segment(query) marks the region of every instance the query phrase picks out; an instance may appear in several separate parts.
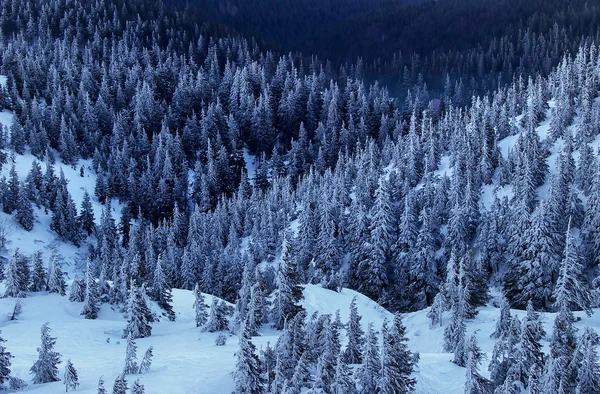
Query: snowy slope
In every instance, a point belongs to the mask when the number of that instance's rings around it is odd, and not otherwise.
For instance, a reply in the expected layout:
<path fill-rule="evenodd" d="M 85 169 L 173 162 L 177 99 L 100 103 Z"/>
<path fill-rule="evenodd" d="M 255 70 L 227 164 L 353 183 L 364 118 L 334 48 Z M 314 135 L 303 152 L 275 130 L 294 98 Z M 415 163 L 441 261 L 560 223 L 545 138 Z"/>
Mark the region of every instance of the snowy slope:
<path fill-rule="evenodd" d="M 14 305 L 14 298 L 0 299 L 0 327 L 8 349 L 14 356 L 12 370 L 17 377 L 30 381 L 29 369 L 36 359 L 39 342 L 39 329 L 44 322 L 49 322 L 57 339 L 56 349 L 63 355 L 63 363 L 70 358 L 78 370 L 81 384 L 78 393 L 95 394 L 98 378 L 103 374 L 107 387 L 112 387 L 115 378 L 123 369 L 126 343 L 120 336 L 125 325 L 122 314 L 103 304 L 98 320 L 86 320 L 79 316 L 81 304 L 69 302 L 65 296 L 40 294 L 31 295 L 23 300 L 24 311 L 18 321 L 12 323 L 5 317 Z M 165 319 L 153 325 L 152 337 L 137 340 L 139 359 L 150 344 L 154 347 L 154 358 L 150 372 L 145 374 L 128 376 L 129 384 L 139 377 L 149 394 L 171 393 L 176 394 L 229 394 L 233 388 L 232 373 L 236 363 L 237 337 L 229 337 L 226 346 L 218 347 L 213 344 L 217 334 L 202 332 L 195 327 L 192 291 L 174 290 L 174 303 L 177 319 L 173 323 Z M 465 370 L 451 363 L 452 355 L 442 351 L 444 327 L 429 328 L 426 310 L 406 315 L 404 320 L 408 330 L 410 349 L 420 352 L 420 360 L 416 377 L 418 382 L 416 392 L 426 394 L 458 394 L 463 392 Z M 308 312 L 334 313 L 338 308 L 343 322 L 347 321 L 350 302 L 355 295 L 364 328 L 372 321 L 378 331 L 385 318 L 392 318 L 391 314 L 369 299 L 349 289 L 344 289 L 339 293 L 308 284 L 305 290 L 304 306 Z M 479 315 L 468 323 L 468 334 L 477 330 L 481 347 L 490 357 L 495 342 L 488 337 L 494 330 L 500 310 L 489 306 L 481 309 Z M 58 394 L 64 392 L 63 384 L 58 382 L 41 385 L 31 385 L 23 392 L 30 393 Z M 264 327 L 260 336 L 252 339 L 259 350 L 269 342 L 274 345 L 280 332 Z M 600 331 L 600 311 L 590 318 L 581 313 L 575 313 L 582 320 L 575 325 L 582 331 L 584 326 L 589 325 Z M 554 314 L 543 314 L 546 331 L 551 332 Z M 512 314 L 522 317 L 525 312 L 513 310 Z M 213 297 L 206 295 L 206 303 L 210 304 Z M 487 364 L 482 369 L 486 375 Z"/>

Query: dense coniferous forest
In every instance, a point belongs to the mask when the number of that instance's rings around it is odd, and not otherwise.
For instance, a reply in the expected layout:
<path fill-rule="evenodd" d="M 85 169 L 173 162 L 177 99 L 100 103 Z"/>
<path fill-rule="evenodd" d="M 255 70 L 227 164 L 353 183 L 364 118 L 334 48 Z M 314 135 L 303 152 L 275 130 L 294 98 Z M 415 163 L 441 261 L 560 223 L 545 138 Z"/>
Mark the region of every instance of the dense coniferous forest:
<path fill-rule="evenodd" d="M 432 328 L 443 326 L 443 346 L 465 375 L 464 393 L 599 393 L 598 335 L 591 329 L 577 330 L 575 313 L 593 314 L 600 292 L 600 65 L 598 7 L 592 2 L 481 0 L 390 2 L 386 1 L 294 2 L 160 2 L 148 0 L 8 0 L 0 3 L 0 74 L 7 78 L 0 88 L 0 108 L 15 118 L 0 134 L 1 161 L 7 175 L 0 179 L 0 208 L 29 233 L 49 213 L 49 228 L 60 242 L 78 247 L 84 257 L 67 284 L 59 255 L 52 254 L 46 268 L 41 252 L 16 249 L 2 267 L 5 297 L 21 299 L 30 293 L 53 292 L 82 304 L 80 319 L 97 320 L 106 305 L 124 316 L 125 370 L 115 380 L 112 393 L 127 393 L 129 375 L 141 375 L 151 369 L 152 345 L 137 364 L 137 343 L 153 336 L 153 327 L 161 321 L 175 321 L 174 289 L 190 290 L 194 320 L 199 330 L 218 334 L 214 346 L 227 346 L 227 332 L 236 334 L 234 393 L 407 393 L 416 391 L 419 354 L 411 351 L 405 315 L 426 309 Z M 308 312 L 302 303 L 306 284 L 338 292 L 356 290 L 393 314 L 380 328 L 362 324 L 355 297 L 346 322 L 338 314 Z M 59 381 L 60 359 L 49 324 L 42 325 L 39 358 L 32 367 L 33 385 Z M 476 332 L 468 336 L 467 327 L 483 307 L 494 304 L 500 308 L 492 337 L 497 343 L 485 363 Z M 96 186 L 77 204 L 74 199 L 61 163 L 78 171 L 82 178 L 94 173 Z M 10 373 L 11 356 L 0 341 L 0 384 L 18 390 L 26 383 Z M 258 349 L 253 340 L 266 326 L 279 331 L 277 342 Z M 67 391 L 79 388 L 78 372 L 69 359 L 62 379 Z M 159 392 L 137 380 L 131 383 L 131 393 Z M 546 333 L 540 313 L 556 313 L 551 332 Z M 16 155 L 35 156 L 30 169 L 18 168 Z M 10 321 L 18 320 L 22 306 L 15 304 Z M 101 217 L 94 216 L 94 203 L 102 204 Z M 549 338 L 549 352 L 540 342 Z M 98 392 L 107 392 L 100 378 Z"/>

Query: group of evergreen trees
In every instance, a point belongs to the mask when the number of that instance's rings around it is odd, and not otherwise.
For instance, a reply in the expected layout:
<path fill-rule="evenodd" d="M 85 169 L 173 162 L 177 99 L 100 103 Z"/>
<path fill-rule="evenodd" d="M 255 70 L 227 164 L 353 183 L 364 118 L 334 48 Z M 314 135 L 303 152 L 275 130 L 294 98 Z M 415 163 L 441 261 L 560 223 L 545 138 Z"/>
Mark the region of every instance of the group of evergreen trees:
<path fill-rule="evenodd" d="M 282 393 L 286 394 L 299 393 L 306 387 L 312 393 L 351 394 L 380 392 L 397 394 L 413 392 L 416 382 L 411 375 L 418 361 L 418 355 L 413 354 L 407 347 L 406 329 L 399 314 L 395 316 L 393 322 L 385 321 L 382 328 L 382 347 L 371 323 L 366 335 L 361 325 L 361 318 L 356 309 L 356 299 L 351 303 L 349 320 L 345 325 L 340 321 L 339 310 L 336 316 L 315 314 L 308 319 L 305 311 L 301 310 L 292 318 L 286 322 L 274 349 L 269 345 L 258 354 L 252 342 L 248 322 L 252 319 L 248 316 L 240 331 L 235 374 L 235 394 Z M 346 330 L 347 344 L 344 350 L 341 345 L 341 329 Z"/>

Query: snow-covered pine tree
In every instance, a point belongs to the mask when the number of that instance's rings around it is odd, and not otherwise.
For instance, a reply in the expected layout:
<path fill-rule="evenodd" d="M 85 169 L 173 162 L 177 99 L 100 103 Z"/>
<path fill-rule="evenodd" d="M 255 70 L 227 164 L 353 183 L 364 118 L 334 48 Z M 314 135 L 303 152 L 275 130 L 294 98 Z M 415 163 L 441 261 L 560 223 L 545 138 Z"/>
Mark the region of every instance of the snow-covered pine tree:
<path fill-rule="evenodd" d="M 335 371 L 334 379 L 331 392 L 334 394 L 357 394 L 356 382 L 353 377 L 351 369 L 348 366 L 346 362 L 342 353 L 340 353 L 337 360 Z"/>
<path fill-rule="evenodd" d="M 431 306 L 429 311 L 427 312 L 427 316 L 430 321 L 430 328 L 433 328 L 439 325 L 441 327 L 443 322 L 442 321 L 443 313 L 446 309 L 446 301 L 444 295 L 442 291 L 439 291 L 436 295 Z"/>
<path fill-rule="evenodd" d="M 535 312 L 533 308 L 533 303 L 530 301 L 527 306 L 527 312 L 522 321 L 521 329 L 520 350 L 520 359 L 519 361 L 522 365 L 521 369 L 529 375 L 525 377 L 525 384 L 529 385 L 531 381 L 531 371 L 540 371 L 543 369 L 545 356 L 542 350 L 542 346 L 540 342 L 545 336 L 545 331 L 542 325 L 539 313 Z"/>
<path fill-rule="evenodd" d="M 579 342 L 578 349 L 580 353 L 580 362 L 577 368 L 577 385 L 575 390 L 576 394 L 595 393 L 600 392 L 600 367 L 598 360 L 597 348 L 599 340 L 598 336 L 591 328 L 587 327 Z"/>
<path fill-rule="evenodd" d="M 136 379 L 132 385 L 130 390 L 130 394 L 144 394 L 145 390 L 145 388 L 143 384 L 142 385 L 139 379 Z"/>
<path fill-rule="evenodd" d="M 243 326 L 241 329 L 239 343 L 239 349 L 236 354 L 237 358 L 236 369 L 233 375 L 235 384 L 234 394 L 261 394 L 263 391 L 263 383 L 261 373 L 261 367 L 259 358 L 256 353 L 255 345 L 252 343 L 249 331 Z"/>
<path fill-rule="evenodd" d="M 131 332 L 130 332 L 127 338 L 126 351 L 125 360 L 125 364 L 123 372 L 125 375 L 138 373 L 137 356 L 137 346 Z"/>
<path fill-rule="evenodd" d="M 127 394 L 127 382 L 124 374 L 120 374 L 115 380 L 113 387 L 112 394 Z"/>
<path fill-rule="evenodd" d="M 32 256 L 33 269 L 30 290 L 34 292 L 44 291 L 47 290 L 47 280 L 48 276 L 44 264 L 41 251 L 37 250 L 39 251 L 34 252 Z"/>
<path fill-rule="evenodd" d="M 226 331 L 228 328 L 228 320 L 227 316 L 226 305 L 224 301 L 220 301 L 214 296 L 211 304 L 209 316 L 205 326 L 205 330 L 209 332 Z"/>
<path fill-rule="evenodd" d="M 486 394 L 491 392 L 491 382 L 479 374 L 479 367 L 482 361 L 485 357 L 477 343 L 476 333 L 473 333 L 469 339 L 466 349 L 466 354 L 467 360 L 466 365 L 465 394 Z"/>
<path fill-rule="evenodd" d="M 20 272 L 20 267 L 19 260 L 23 258 L 17 249 L 9 261 L 8 267 L 5 276 L 6 276 L 5 285 L 6 288 L 4 296 L 7 297 L 26 297 L 24 292 L 28 288 L 22 289 L 21 284 L 22 272 Z"/>
<path fill-rule="evenodd" d="M 38 360 L 33 365 L 30 370 L 30 372 L 33 376 L 33 383 L 36 384 L 46 383 L 59 381 L 57 365 L 61 362 L 60 359 L 61 356 L 58 352 L 54 351 L 54 346 L 56 342 L 56 339 L 50 335 L 50 330 L 49 323 L 45 323 L 41 328 L 41 345 L 38 349 Z"/>
<path fill-rule="evenodd" d="M 25 187 L 21 186 L 19 192 L 16 208 L 15 218 L 20 225 L 27 231 L 31 231 L 35 224 L 35 216 L 31 202 L 27 196 Z"/>
<path fill-rule="evenodd" d="M 91 199 L 89 194 L 86 189 L 84 193 L 81 205 L 80 215 L 77 218 L 78 223 L 83 232 L 88 236 L 92 234 L 95 229 L 94 214 Z"/>
<path fill-rule="evenodd" d="M 406 336 L 406 328 L 401 320 L 401 316 L 397 314 L 394 318 L 393 324 L 389 328 L 386 321 L 382 329 L 383 342 L 381 356 L 381 376 L 378 384 L 379 392 L 383 394 L 401 394 L 414 392 L 416 381 L 411 375 L 414 369 L 415 363 L 412 352 L 408 348 L 407 344 L 408 340 Z"/>
<path fill-rule="evenodd" d="M 4 384 L 5 382 L 9 381 L 11 372 L 10 365 L 11 367 L 11 358 L 13 358 L 10 352 L 7 351 L 4 345 L 6 341 L 4 338 L 0 337 L 0 385 Z"/>
<path fill-rule="evenodd" d="M 275 371 L 276 355 L 274 349 L 270 346 L 270 342 L 267 342 L 266 347 L 262 350 L 260 364 L 261 364 L 262 376 L 264 384 L 265 390 L 270 393 L 272 383 L 275 377 Z"/>
<path fill-rule="evenodd" d="M 458 300 L 452 306 L 452 313 L 450 322 L 444 331 L 444 350 L 446 351 L 455 353 L 454 360 L 464 365 L 464 352 L 463 354 L 466 332 L 466 326 L 464 313 L 466 300 L 465 301 L 463 289 L 459 289 L 459 293 Z"/>
<path fill-rule="evenodd" d="M 196 284 L 194 290 L 194 296 L 195 298 L 193 306 L 195 311 L 195 317 L 196 327 L 203 327 L 208 320 L 208 314 L 207 310 L 208 306 L 205 303 L 204 295 L 202 293 L 198 284 Z"/>
<path fill-rule="evenodd" d="M 496 323 L 495 331 L 489 336 L 492 338 L 499 338 L 506 333 L 510 326 L 511 317 L 510 310 L 510 305 L 507 299 L 503 294 L 499 298 L 500 315 Z"/>
<path fill-rule="evenodd" d="M 80 275 L 76 275 L 73 280 L 70 290 L 69 297 L 69 301 L 74 302 L 84 302 L 86 295 L 86 282 Z"/>
<path fill-rule="evenodd" d="M 509 377 L 511 370 L 516 369 L 516 365 L 520 360 L 519 347 L 519 343 L 521 336 L 521 323 L 517 316 L 513 316 L 510 321 L 509 328 L 501 336 L 496 343 L 494 347 L 491 360 L 488 369 L 490 372 L 490 379 L 495 386 L 501 386 L 507 379 L 511 384 L 514 380 Z M 516 377 L 520 379 L 521 375 Z"/>
<path fill-rule="evenodd" d="M 364 332 L 361 326 L 361 321 L 362 317 L 358 314 L 356 303 L 357 299 L 355 295 L 350 305 L 350 312 L 349 319 L 346 325 L 346 331 L 348 340 L 346 348 L 344 352 L 344 361 L 349 364 L 362 364 L 362 354 L 365 340 L 364 337 Z"/>
<path fill-rule="evenodd" d="M 87 319 L 96 319 L 98 315 L 100 303 L 98 291 L 98 286 L 92 272 L 91 260 L 88 258 L 86 273 L 85 288 L 84 299 L 84 303 L 80 314 L 84 316 Z"/>
<path fill-rule="evenodd" d="M 576 346 L 576 330 L 573 324 L 575 320 L 572 312 L 563 304 L 555 318 L 552 336 L 550 343 L 550 351 L 546 361 L 543 385 L 545 392 L 559 393 L 572 385 L 573 381 L 573 371 L 571 364 Z"/>
<path fill-rule="evenodd" d="M 359 391 L 360 394 L 368 394 L 376 392 L 378 382 L 380 378 L 381 368 L 381 361 L 379 343 L 376 333 L 373 328 L 373 323 L 369 323 L 367 330 L 366 337 L 365 346 L 363 354 L 363 362 L 356 373 L 358 384 L 360 388 Z"/>
<path fill-rule="evenodd" d="M 103 377 L 100 377 L 98 383 L 97 394 L 107 394 L 107 392 L 104 386 L 105 381 L 104 383 Z"/>
<path fill-rule="evenodd" d="M 57 293 L 62 296 L 66 295 L 66 284 L 64 276 L 64 273 L 60 264 L 58 256 L 54 250 L 51 255 L 49 263 L 48 276 L 48 289 L 50 293 Z"/>
<path fill-rule="evenodd" d="M 123 338 L 127 338 L 131 334 L 134 339 L 147 337 L 151 335 L 152 328 L 150 324 L 154 320 L 146 302 L 143 292 L 143 287 L 138 289 L 132 281 L 130 288 L 126 310 L 127 326 L 124 331 Z"/>
<path fill-rule="evenodd" d="M 66 392 L 70 390 L 76 390 L 79 385 L 79 381 L 77 372 L 72 363 L 70 359 L 66 362 L 64 376 L 64 381 Z"/>
<path fill-rule="evenodd" d="M 169 287 L 167 278 L 163 268 L 163 255 L 159 254 L 155 265 L 155 269 L 153 275 L 153 280 L 150 295 L 153 300 L 157 301 L 158 305 L 165 311 L 169 320 L 174 322 L 175 318 L 175 315 L 171 304 L 172 300 L 171 288 Z"/>
<path fill-rule="evenodd" d="M 273 324 L 276 329 L 283 329 L 285 322 L 292 319 L 302 308 L 299 303 L 303 297 L 302 288 L 300 285 L 300 279 L 297 270 L 297 262 L 291 252 L 291 246 L 288 240 L 289 234 L 285 233 L 283 241 L 281 259 L 277 269 L 276 280 L 277 287 L 273 303 L 273 307 L 271 312 L 272 316 Z"/>
<path fill-rule="evenodd" d="M 565 248 L 563 260 L 561 264 L 559 274 L 554 291 L 553 296 L 555 300 L 555 306 L 557 310 L 564 308 L 571 310 L 577 309 L 585 311 L 589 317 L 594 312 L 591 308 L 592 304 L 591 293 L 589 286 L 583 275 L 583 267 L 577 252 L 577 247 L 574 242 L 573 235 L 571 229 L 571 222 L 570 219 L 567 231 Z"/>
<path fill-rule="evenodd" d="M 150 346 L 146 351 L 140 363 L 138 373 L 142 374 L 150 370 L 153 354 L 153 346 Z"/>

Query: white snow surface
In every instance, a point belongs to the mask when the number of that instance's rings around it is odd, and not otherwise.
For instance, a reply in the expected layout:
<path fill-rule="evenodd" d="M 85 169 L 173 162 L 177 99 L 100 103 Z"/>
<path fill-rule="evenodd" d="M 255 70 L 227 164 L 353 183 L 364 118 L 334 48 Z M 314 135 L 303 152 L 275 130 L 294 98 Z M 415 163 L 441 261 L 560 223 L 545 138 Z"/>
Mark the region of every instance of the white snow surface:
<path fill-rule="evenodd" d="M 12 361 L 12 374 L 30 382 L 29 369 L 36 359 L 40 328 L 43 323 L 49 322 L 56 340 L 56 350 L 62 354 L 61 377 L 66 359 L 71 359 L 78 372 L 81 385 L 77 392 L 84 394 L 95 394 L 99 377 L 103 376 L 109 393 L 116 377 L 123 370 L 126 341 L 120 338 L 126 323 L 121 313 L 104 304 L 97 320 L 87 320 L 79 315 L 82 304 L 69 302 L 67 298 L 54 294 L 36 293 L 23 299 L 23 313 L 17 321 L 8 321 L 7 315 L 16 301 L 11 298 L 0 299 L 0 325 L 7 349 L 15 356 Z M 238 338 L 230 335 L 225 346 L 218 347 L 213 344 L 218 333 L 206 333 L 195 327 L 192 291 L 174 290 L 173 299 L 176 321 L 172 323 L 165 318 L 154 324 L 151 337 L 137 340 L 139 360 L 149 346 L 154 346 L 154 357 L 150 371 L 144 374 L 126 376 L 129 384 L 139 377 L 149 394 L 190 394 L 227 394 L 232 392 L 234 384 L 232 374 L 235 368 Z M 404 315 L 404 322 L 408 329 L 409 347 L 420 354 L 420 361 L 415 376 L 417 380 L 416 394 L 462 394 L 466 370 L 450 362 L 452 354 L 443 352 L 443 330 L 449 319 L 449 312 L 445 316 L 442 327 L 429 328 L 426 310 Z M 308 284 L 305 288 L 303 305 L 310 316 L 315 311 L 334 314 L 339 308 L 342 321 L 347 321 L 352 298 L 356 296 L 358 310 L 365 328 L 371 321 L 379 332 L 384 319 L 392 319 L 392 315 L 367 297 L 346 288 L 339 293 Z M 494 331 L 499 309 L 489 306 L 481 309 L 476 318 L 468 322 L 468 335 L 476 331 L 480 345 L 488 357 L 481 369 L 483 374 L 487 376 L 487 366 L 495 341 L 488 336 Z M 24 393 L 57 394 L 65 391 L 62 381 L 40 385 L 29 385 Z M 269 342 L 274 346 L 280 333 L 265 326 L 253 340 L 259 350 Z M 588 318 L 582 313 L 575 314 L 582 319 L 576 325 L 581 333 L 586 325 L 600 329 L 600 313 Z M 543 319 L 548 339 L 551 332 L 554 314 L 544 313 Z M 523 318 L 524 312 L 512 310 L 513 314 Z M 205 302 L 211 305 L 212 297 L 206 294 Z M 343 347 L 346 333 L 342 331 Z M 548 349 L 548 342 L 544 340 L 544 348 Z"/>

